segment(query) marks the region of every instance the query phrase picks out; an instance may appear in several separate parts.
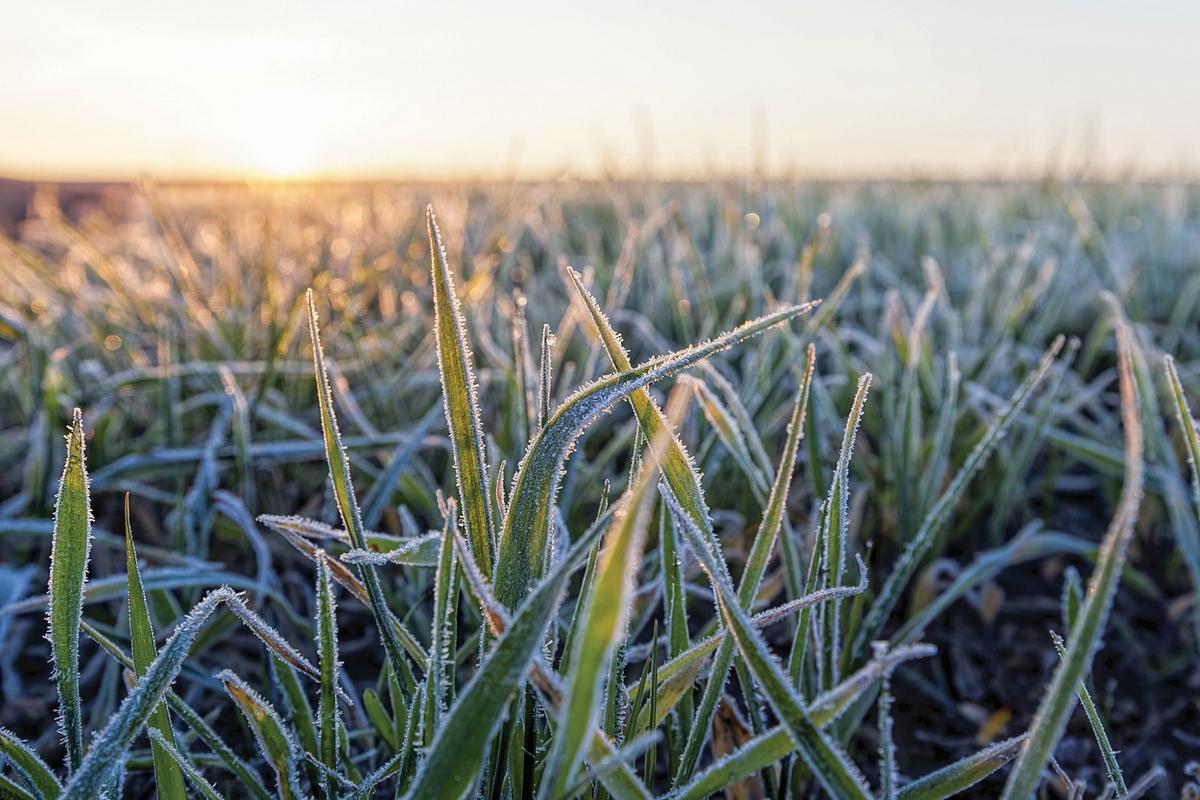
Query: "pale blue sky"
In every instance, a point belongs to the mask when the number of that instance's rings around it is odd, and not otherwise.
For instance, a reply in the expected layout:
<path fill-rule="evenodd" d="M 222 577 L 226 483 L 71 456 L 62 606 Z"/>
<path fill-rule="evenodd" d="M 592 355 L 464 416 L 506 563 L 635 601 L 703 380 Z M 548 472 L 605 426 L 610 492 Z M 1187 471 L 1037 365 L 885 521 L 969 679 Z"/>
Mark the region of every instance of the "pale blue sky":
<path fill-rule="evenodd" d="M 0 37 L 0 174 L 74 176 L 287 174 L 426 176 L 469 174 L 538 176 L 637 170 L 648 164 L 659 174 L 746 171 L 761 149 L 771 170 L 826 175 L 1014 173 L 1036 171 L 1050 159 L 1073 164 L 1089 155 L 1103 170 L 1200 171 L 1200 2 L 1077 2 L 737 3 L 614 0 L 589 5 L 523 0 L 501 3 L 296 2 L 137 0 L 6 0 Z"/>

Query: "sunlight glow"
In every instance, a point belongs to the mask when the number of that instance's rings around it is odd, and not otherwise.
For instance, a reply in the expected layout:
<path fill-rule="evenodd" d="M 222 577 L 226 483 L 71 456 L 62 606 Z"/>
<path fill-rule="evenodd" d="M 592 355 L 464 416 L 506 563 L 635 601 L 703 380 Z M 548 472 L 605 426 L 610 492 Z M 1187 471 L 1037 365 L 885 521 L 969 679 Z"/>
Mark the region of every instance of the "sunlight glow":
<path fill-rule="evenodd" d="M 247 171 L 259 177 L 280 178 L 298 178 L 310 174 L 316 167 L 318 137 L 312 103 L 308 103 L 309 113 L 305 113 L 306 104 L 302 99 L 270 96 L 246 104 L 242 112 L 232 122 L 231 140 L 236 146 Z"/>

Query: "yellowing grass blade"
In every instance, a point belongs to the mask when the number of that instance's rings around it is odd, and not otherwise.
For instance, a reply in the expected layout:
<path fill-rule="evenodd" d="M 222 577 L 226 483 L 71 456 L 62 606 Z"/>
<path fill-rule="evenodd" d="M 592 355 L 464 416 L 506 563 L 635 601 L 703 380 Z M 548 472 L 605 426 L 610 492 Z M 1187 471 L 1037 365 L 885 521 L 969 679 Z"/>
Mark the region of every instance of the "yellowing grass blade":
<path fill-rule="evenodd" d="M 238 706 L 257 740 L 262 753 L 276 774 L 278 792 L 282 800 L 304 797 L 298 785 L 296 772 L 299 756 L 299 748 L 272 706 L 232 671 L 224 670 L 216 676 L 224 685 L 227 692 Z"/>
<path fill-rule="evenodd" d="M 431 254 L 438 358 L 446 417 L 451 440 L 455 472 L 467 536 L 480 567 L 490 574 L 492 566 L 491 544 L 494 526 L 488 475 L 471 352 L 444 246 L 431 205 L 426 211 Z"/>
<path fill-rule="evenodd" d="M 574 641 L 567 682 L 566 705 L 560 717 L 552 749 L 543 775 L 539 797 L 548 800 L 561 796 L 571 784 L 598 717 L 602 683 L 614 644 L 624 632 L 628 618 L 635 569 L 640 560 L 654 497 L 652 489 L 658 471 L 644 468 L 636 486 L 627 497 L 620 515 L 609 528 L 583 612 L 581 631 Z"/>

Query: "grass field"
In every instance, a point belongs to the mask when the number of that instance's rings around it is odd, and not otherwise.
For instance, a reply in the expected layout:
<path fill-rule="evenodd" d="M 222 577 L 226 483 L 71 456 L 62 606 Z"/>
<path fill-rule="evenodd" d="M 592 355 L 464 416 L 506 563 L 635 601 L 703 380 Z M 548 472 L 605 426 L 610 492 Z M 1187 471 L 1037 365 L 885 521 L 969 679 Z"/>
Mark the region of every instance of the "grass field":
<path fill-rule="evenodd" d="M 141 187 L 116 202 L 63 214 L 45 197 L 0 249 L 0 797 L 162 797 L 733 797 L 1176 797 L 1199 788 L 1200 690 L 1200 489 L 1188 461 L 1200 447 L 1185 403 L 1200 404 L 1200 189 L 1187 185 L 626 183 L 540 185 Z"/>

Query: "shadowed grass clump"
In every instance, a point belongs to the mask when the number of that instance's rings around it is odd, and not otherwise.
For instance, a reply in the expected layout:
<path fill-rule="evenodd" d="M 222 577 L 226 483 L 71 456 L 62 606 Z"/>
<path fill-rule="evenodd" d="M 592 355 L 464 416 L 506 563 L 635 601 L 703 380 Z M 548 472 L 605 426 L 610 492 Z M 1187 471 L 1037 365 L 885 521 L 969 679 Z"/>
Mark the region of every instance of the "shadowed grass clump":
<path fill-rule="evenodd" d="M 1199 744 L 1200 445 L 1188 400 L 1200 394 L 1200 196 L 1190 186 L 609 184 L 551 187 L 137 188 L 124 212 L 67 219 L 49 201 L 0 252 L 0 478 L 0 797 L 509 798 L 753 798 L 1138 797 L 1187 790 L 1184 764 Z"/>

